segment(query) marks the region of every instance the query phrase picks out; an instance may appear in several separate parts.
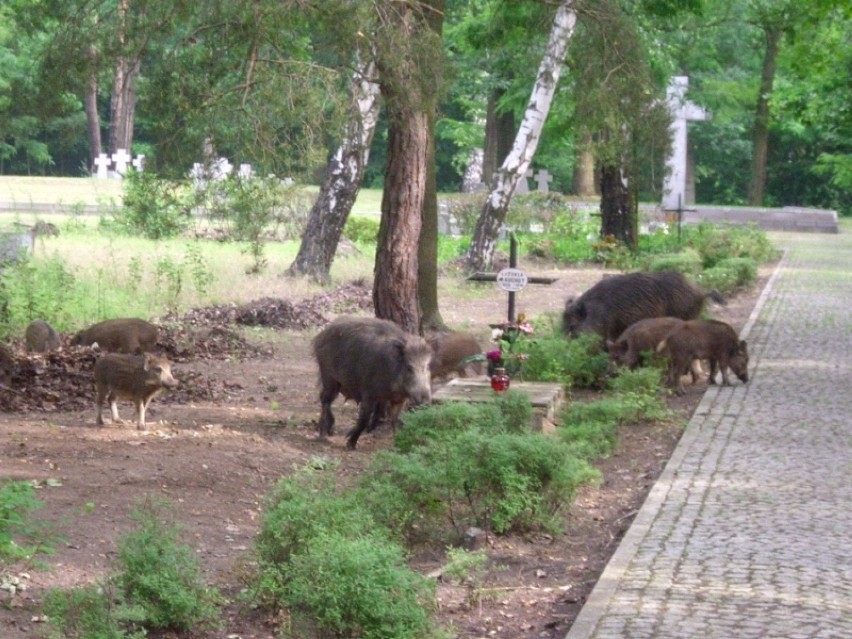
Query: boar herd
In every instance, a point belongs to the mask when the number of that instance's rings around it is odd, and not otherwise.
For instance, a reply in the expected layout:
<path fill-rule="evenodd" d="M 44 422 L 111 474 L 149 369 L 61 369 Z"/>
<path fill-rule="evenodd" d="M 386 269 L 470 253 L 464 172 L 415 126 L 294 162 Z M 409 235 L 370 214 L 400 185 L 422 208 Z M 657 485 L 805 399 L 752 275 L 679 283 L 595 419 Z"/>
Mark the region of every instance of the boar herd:
<path fill-rule="evenodd" d="M 698 319 L 708 298 L 722 304 L 724 300 L 717 290 L 705 291 L 678 272 L 662 271 L 611 276 L 602 280 L 575 300 L 568 300 L 563 315 L 563 330 L 569 337 L 584 332 L 596 333 L 603 338 L 613 363 L 635 368 L 646 358 L 652 361 L 656 358 L 668 361 L 667 383 L 680 395 L 685 393 L 681 376 L 691 373 L 694 384 L 700 374 L 700 360 L 708 360 L 710 367 L 709 383 L 715 383 L 716 371 L 720 372 L 723 385 L 729 385 L 728 368 L 743 382 L 748 382 L 748 354 L 746 342 L 739 339 L 733 327 L 721 321 Z"/>
<path fill-rule="evenodd" d="M 707 299 L 725 303 L 717 291 L 706 291 L 674 271 L 607 276 L 576 299 L 568 299 L 562 316 L 563 330 L 569 338 L 582 333 L 596 333 L 603 339 L 613 365 L 633 368 L 652 361 L 668 361 L 667 383 L 679 394 L 684 394 L 682 377 L 691 372 L 693 384 L 700 377 L 702 360 L 708 360 L 711 384 L 719 371 L 722 385 L 729 385 L 728 368 L 743 382 L 748 381 L 748 350 L 731 325 L 715 320 L 699 319 Z M 330 406 L 339 395 L 360 405 L 355 425 L 347 434 L 347 448 L 354 449 L 361 435 L 374 429 L 383 418 L 394 423 L 404 407 L 431 402 L 432 382 L 453 375 L 481 374 L 480 364 L 469 359 L 483 352 L 475 336 L 464 332 L 434 332 L 423 337 L 408 333 L 392 322 L 375 318 L 340 316 L 315 335 L 311 346 L 319 371 L 320 399 L 319 437 L 333 435 L 335 419 Z M 178 386 L 166 357 L 154 354 L 158 340 L 158 328 L 149 322 L 134 318 L 117 318 L 98 323 L 71 336 L 71 346 L 96 346 L 103 352 L 94 365 L 96 424 L 103 425 L 102 408 L 105 400 L 109 404 L 113 422 L 119 423 L 117 400 L 132 401 L 137 411 L 137 429 L 146 430 L 146 409 L 153 398 L 166 389 Z M 47 352 L 61 346 L 60 336 L 45 321 L 37 320 L 26 329 L 25 341 L 27 352 Z M 13 369 L 13 355 L 0 343 L 0 385 L 9 385 Z"/>

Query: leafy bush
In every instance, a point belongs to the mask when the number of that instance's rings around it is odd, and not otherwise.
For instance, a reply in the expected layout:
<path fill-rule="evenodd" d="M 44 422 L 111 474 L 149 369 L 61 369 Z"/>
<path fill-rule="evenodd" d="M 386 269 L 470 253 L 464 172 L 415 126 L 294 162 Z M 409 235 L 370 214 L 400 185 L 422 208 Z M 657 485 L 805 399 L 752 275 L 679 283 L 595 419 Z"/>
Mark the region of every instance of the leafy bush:
<path fill-rule="evenodd" d="M 146 627 L 185 630 L 215 625 L 218 617 L 218 606 L 222 600 L 217 591 L 204 585 L 198 560 L 190 547 L 180 543 L 181 530 L 174 524 L 163 520 L 168 518 L 164 503 L 148 501 L 131 515 L 137 523 L 137 528 L 121 538 L 118 545 L 120 570 L 116 578 L 116 583 L 126 601 L 140 610 L 140 620 Z"/>
<path fill-rule="evenodd" d="M 684 240 L 696 249 L 701 256 L 703 265 L 705 269 L 714 267 L 721 261 L 727 258 L 746 257 L 753 259 L 756 263 L 761 263 L 771 260 L 777 255 L 777 251 L 771 244 L 765 232 L 753 226 L 722 227 L 706 223 L 691 227 L 687 227 L 684 231 Z"/>
<path fill-rule="evenodd" d="M 576 488 L 595 474 L 586 464 L 568 454 L 567 448 L 554 438 L 529 431 L 529 411 L 521 409 L 519 393 L 489 403 L 475 404 L 452 403 L 427 407 L 407 416 L 397 436 L 401 452 L 384 452 L 377 455 L 360 487 L 376 518 L 387 525 L 401 525 L 401 533 L 411 541 L 438 535 L 447 527 L 457 535 L 472 524 L 500 533 L 513 529 L 550 528 L 554 523 L 553 516 L 563 506 L 570 503 Z"/>
<path fill-rule="evenodd" d="M 732 291 L 737 287 L 738 273 L 736 269 L 722 266 L 715 266 L 704 270 L 698 277 L 698 282 L 707 289 L 716 289 L 722 293 L 728 293 Z"/>
<path fill-rule="evenodd" d="M 686 275 L 694 277 L 700 273 L 702 269 L 702 262 L 701 257 L 695 249 L 688 248 L 678 253 L 670 253 L 657 256 L 652 259 L 649 264 L 647 270 L 652 271 L 667 271 L 665 270 L 677 271 Z"/>
<path fill-rule="evenodd" d="M 147 171 L 141 172 L 129 171 L 123 182 L 124 189 L 123 206 L 115 214 L 115 222 L 127 231 L 154 240 L 177 236 L 189 225 L 193 203 L 193 196 L 185 183 L 161 179 L 155 173 Z"/>
<path fill-rule="evenodd" d="M 0 566 L 22 559 L 30 559 L 37 551 L 48 552 L 50 548 L 44 534 L 44 528 L 31 519 L 31 513 L 43 505 L 35 496 L 35 487 L 29 482 L 0 481 Z M 26 544 L 22 545 L 21 540 L 26 540 Z"/>
<path fill-rule="evenodd" d="M 379 220 L 370 217 L 349 215 L 343 230 L 343 236 L 353 242 L 371 243 L 376 244 L 380 226 Z"/>
<path fill-rule="evenodd" d="M 754 282 L 757 276 L 757 266 L 754 260 L 748 257 L 734 257 L 723 259 L 718 262 L 717 267 L 725 269 L 734 270 L 737 274 L 736 278 L 737 286 L 740 287 L 748 286 Z"/>
<path fill-rule="evenodd" d="M 55 257 L 44 260 L 24 260 L 4 268 L 0 273 L 0 334 L 6 335 L 22 331 L 25 326 L 35 319 L 49 318 L 56 328 L 65 325 L 69 319 L 69 308 L 76 291 L 76 280 L 60 259 Z"/>
<path fill-rule="evenodd" d="M 434 604 L 433 585 L 405 565 L 403 549 L 377 534 L 352 535 L 348 532 L 326 530 L 305 540 L 300 550 L 291 557 L 288 568 L 288 578 L 284 586 L 284 602 L 289 610 L 292 626 L 288 635 L 294 637 L 330 637 L 360 639 L 416 639 L 432 636 L 429 610 Z"/>
<path fill-rule="evenodd" d="M 536 338 L 526 340 L 524 349 L 528 356 L 523 369 L 523 379 L 531 381 L 543 381 L 558 382 L 570 387 L 581 388 L 600 388 L 606 376 L 609 365 L 609 356 L 601 347 L 600 337 L 592 334 L 584 334 L 572 339 L 567 339 L 553 321 L 549 326 L 536 326 Z"/>
<path fill-rule="evenodd" d="M 110 580 L 101 585 L 90 585 L 67 590 L 55 589 L 47 592 L 44 602 L 44 611 L 53 630 L 57 633 L 50 636 L 66 639 L 144 639 L 147 635 L 145 630 L 136 625 L 136 611 L 122 603 L 120 593 L 113 591 L 114 585 Z"/>

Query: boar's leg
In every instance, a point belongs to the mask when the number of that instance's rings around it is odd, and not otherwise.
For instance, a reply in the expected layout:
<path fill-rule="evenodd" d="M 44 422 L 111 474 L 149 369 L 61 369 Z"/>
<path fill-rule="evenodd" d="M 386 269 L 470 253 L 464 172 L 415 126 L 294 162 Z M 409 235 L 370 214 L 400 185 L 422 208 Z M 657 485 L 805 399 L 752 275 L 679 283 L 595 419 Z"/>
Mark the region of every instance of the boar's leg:
<path fill-rule="evenodd" d="M 123 423 L 119 416 L 117 405 L 118 397 L 114 391 L 110 391 L 108 395 L 107 400 L 110 405 L 112 420 L 114 424 L 119 424 Z"/>
<path fill-rule="evenodd" d="M 149 400 L 141 399 L 137 401 L 136 406 L 138 418 L 137 419 L 137 430 L 143 431 L 147 431 L 146 420 L 146 412 L 147 404 Z"/>
<path fill-rule="evenodd" d="M 107 395 L 106 389 L 98 384 L 96 391 L 96 425 L 103 426 L 104 424 L 102 416 L 102 405 Z"/>
<path fill-rule="evenodd" d="M 332 435 L 335 419 L 331 410 L 331 404 L 336 398 L 340 391 L 340 385 L 332 382 L 330 383 L 324 383 L 320 394 L 321 410 L 321 415 L 319 425 L 319 436 L 323 438 Z"/>
<path fill-rule="evenodd" d="M 360 405 L 358 418 L 355 426 L 347 435 L 347 448 L 355 450 L 358 439 L 364 430 L 368 428 L 375 414 L 383 410 L 383 403 L 377 402 L 370 398 L 364 398 Z"/>

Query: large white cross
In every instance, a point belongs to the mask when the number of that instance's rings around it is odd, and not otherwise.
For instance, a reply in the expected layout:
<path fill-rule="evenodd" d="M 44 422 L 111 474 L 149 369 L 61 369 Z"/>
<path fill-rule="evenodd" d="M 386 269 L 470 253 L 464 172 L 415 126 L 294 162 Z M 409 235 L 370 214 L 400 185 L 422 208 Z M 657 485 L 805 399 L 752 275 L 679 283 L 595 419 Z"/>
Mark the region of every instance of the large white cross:
<path fill-rule="evenodd" d="M 96 167 L 96 178 L 101 179 L 106 179 L 109 177 L 108 170 L 111 161 L 106 153 L 101 153 L 94 159 L 94 164 Z"/>
<path fill-rule="evenodd" d="M 131 158 L 131 157 L 125 149 L 117 149 L 115 153 L 113 153 L 111 157 L 115 165 L 115 173 L 117 177 L 123 177 L 127 170 L 127 165 Z"/>
<path fill-rule="evenodd" d="M 706 110 L 686 100 L 685 96 L 688 85 L 688 76 L 675 76 L 671 80 L 667 90 L 667 102 L 673 116 L 673 123 L 670 130 L 672 137 L 672 147 L 671 154 L 667 160 L 668 171 L 664 182 L 662 205 L 664 210 L 677 210 L 686 206 L 687 160 L 687 122 L 708 120 L 711 116 Z"/>

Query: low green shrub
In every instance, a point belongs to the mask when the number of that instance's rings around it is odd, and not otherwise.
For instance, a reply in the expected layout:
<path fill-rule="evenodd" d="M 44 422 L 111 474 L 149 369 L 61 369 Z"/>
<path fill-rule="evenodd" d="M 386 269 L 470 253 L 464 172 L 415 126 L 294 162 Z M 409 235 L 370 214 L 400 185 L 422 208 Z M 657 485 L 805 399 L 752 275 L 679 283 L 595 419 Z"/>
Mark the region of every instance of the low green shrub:
<path fill-rule="evenodd" d="M 717 268 L 734 270 L 737 274 L 736 279 L 738 288 L 748 286 L 756 280 L 757 276 L 757 266 L 754 260 L 749 257 L 735 257 L 724 259 L 718 262 Z"/>
<path fill-rule="evenodd" d="M 348 532 L 327 530 L 305 540 L 300 550 L 291 557 L 288 569 L 288 578 L 284 586 L 284 602 L 289 612 L 291 628 L 283 634 L 296 639 L 334 637 L 341 639 L 418 639 L 433 636 L 430 610 L 434 609 L 434 584 L 407 567 L 402 548 L 378 534 L 352 535 Z"/>
<path fill-rule="evenodd" d="M 738 272 L 736 268 L 720 266 L 716 266 L 706 269 L 698 276 L 697 281 L 707 289 L 715 289 L 724 294 L 729 293 L 737 288 L 738 282 Z"/>
<path fill-rule="evenodd" d="M 20 560 L 28 560 L 38 552 L 49 552 L 51 547 L 45 534 L 46 528 L 32 519 L 32 513 L 43 505 L 35 496 L 35 489 L 32 483 L 24 481 L 1 481 L 0 486 L 0 566 Z"/>
<path fill-rule="evenodd" d="M 101 584 L 96 584 L 70 589 L 54 589 L 47 592 L 44 601 L 44 611 L 53 632 L 50 636 L 55 639 L 144 639 L 148 634 L 138 623 L 139 612 L 123 603 L 121 593 L 117 592 L 112 582 L 108 580 Z"/>
<path fill-rule="evenodd" d="M 524 341 L 523 349 L 529 358 L 524 362 L 522 374 L 524 380 L 558 382 L 568 387 L 581 388 L 601 388 L 609 366 L 609 356 L 601 347 L 600 337 L 592 334 L 585 334 L 572 339 L 566 338 L 554 323 L 546 326 L 536 326 L 536 337 Z"/>
<path fill-rule="evenodd" d="M 366 243 L 375 244 L 377 240 L 380 226 L 379 220 L 374 218 L 362 216 L 354 216 L 350 215 L 347 219 L 343 231 L 343 236 L 349 240 L 356 243 Z"/>
<path fill-rule="evenodd" d="M 729 226 L 723 227 L 707 223 L 684 228 L 684 241 L 695 248 L 701 256 L 704 269 L 715 267 L 722 260 L 734 257 L 747 257 L 752 259 L 757 263 L 763 263 L 775 258 L 778 251 L 773 247 L 765 232 L 754 226 Z"/>
<path fill-rule="evenodd" d="M 701 257 L 695 249 L 687 248 L 680 252 L 663 254 L 654 257 L 649 263 L 647 270 L 652 271 L 667 271 L 665 270 L 677 271 L 693 278 L 700 273 L 702 269 L 702 262 Z"/>
<path fill-rule="evenodd" d="M 114 223 L 127 232 L 141 235 L 154 240 L 177 236 L 189 225 L 195 197 L 185 182 L 162 179 L 152 172 L 129 171 L 123 182 L 124 189 L 123 206 L 114 213 Z M 109 224 L 103 219 L 103 224 Z"/>
<path fill-rule="evenodd" d="M 180 542 L 182 531 L 171 519 L 164 502 L 146 501 L 131 516 L 136 522 L 136 528 L 119 539 L 118 545 L 119 567 L 116 582 L 126 602 L 141 609 L 140 621 L 145 627 L 187 630 L 213 626 L 218 622 L 219 606 L 222 601 L 219 591 L 204 585 L 199 561 L 192 548 Z"/>

